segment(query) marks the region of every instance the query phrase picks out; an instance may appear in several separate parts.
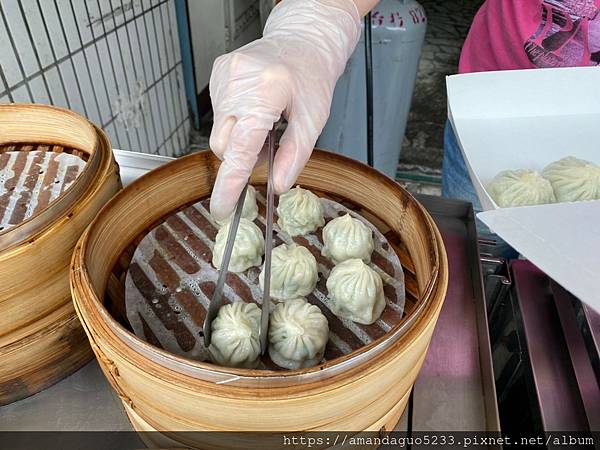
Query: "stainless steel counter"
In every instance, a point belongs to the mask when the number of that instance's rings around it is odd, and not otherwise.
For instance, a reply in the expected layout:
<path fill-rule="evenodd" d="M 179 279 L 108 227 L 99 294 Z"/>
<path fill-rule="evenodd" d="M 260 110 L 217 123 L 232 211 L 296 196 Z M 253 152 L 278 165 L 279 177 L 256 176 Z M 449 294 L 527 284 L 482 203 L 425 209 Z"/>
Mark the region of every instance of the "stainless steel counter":
<path fill-rule="evenodd" d="M 131 431 L 131 426 L 117 396 L 109 385 L 95 360 L 94 360 L 72 375 L 53 386 L 41 392 L 23 400 L 10 404 L 0 408 L 0 431 Z"/>
<path fill-rule="evenodd" d="M 425 362 L 413 389 L 411 429 L 417 431 L 500 431 L 494 382 L 482 279 L 473 211 L 469 203 L 427 196 L 417 197 L 433 217 L 443 237 L 449 264 L 449 285 L 446 299 L 431 342 Z"/>

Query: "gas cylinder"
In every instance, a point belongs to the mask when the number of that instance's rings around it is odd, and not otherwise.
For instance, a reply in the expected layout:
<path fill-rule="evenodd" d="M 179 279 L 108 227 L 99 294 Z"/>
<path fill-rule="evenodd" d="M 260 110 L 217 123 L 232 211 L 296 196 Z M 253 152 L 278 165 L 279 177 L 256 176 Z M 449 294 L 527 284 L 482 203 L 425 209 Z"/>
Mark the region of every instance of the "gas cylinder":
<path fill-rule="evenodd" d="M 418 66 L 426 29 L 426 16 L 423 8 L 416 0 L 382 0 L 372 11 L 371 18 L 372 34 L 373 86 L 373 120 L 374 166 L 390 177 L 395 177 L 409 112 Z M 367 153 L 365 57 L 363 30 L 360 40 L 335 88 L 329 119 L 317 143 L 318 147 L 328 149 L 365 162 Z"/>

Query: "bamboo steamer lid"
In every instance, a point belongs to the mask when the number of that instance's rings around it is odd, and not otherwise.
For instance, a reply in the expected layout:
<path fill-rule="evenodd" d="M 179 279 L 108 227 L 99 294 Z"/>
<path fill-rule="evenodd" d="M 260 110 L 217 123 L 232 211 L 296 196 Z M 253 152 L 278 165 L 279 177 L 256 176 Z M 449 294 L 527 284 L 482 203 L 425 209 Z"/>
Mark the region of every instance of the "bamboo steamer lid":
<path fill-rule="evenodd" d="M 209 195 L 218 169 L 219 161 L 207 150 L 174 161 L 140 178 L 112 199 L 82 236 L 74 253 L 71 283 L 75 307 L 106 376 L 119 395 L 136 430 L 161 430 L 167 438 L 192 447 L 211 448 L 206 442 L 188 441 L 176 431 L 248 431 L 367 430 L 393 427 L 400 417 L 423 360 L 446 293 L 448 274 L 447 260 L 441 237 L 431 218 L 413 197 L 392 180 L 354 160 L 316 149 L 298 181 L 303 187 L 327 193 L 358 205 L 375 220 L 395 235 L 406 271 L 411 273 L 416 298 L 402 322 L 383 337 L 352 353 L 312 368 L 289 371 L 267 371 L 227 368 L 181 358 L 153 346 L 134 336 L 124 318 L 124 274 L 131 245 L 168 214 Z M 267 183 L 265 171 L 262 166 L 254 172 L 251 182 L 258 185 Z"/>
<path fill-rule="evenodd" d="M 24 152 L 31 152 L 25 156 L 54 161 L 59 159 L 82 160 L 81 169 L 71 183 L 54 199 L 13 225 L 0 230 L 0 404 L 4 404 L 29 396 L 67 376 L 88 361 L 92 355 L 72 305 L 68 277 L 71 256 L 78 238 L 100 209 L 121 187 L 117 165 L 113 158 L 110 144 L 105 134 L 84 118 L 72 112 L 51 106 L 30 104 L 0 104 L 0 155 L 17 152 L 22 157 Z M 31 177 L 36 174 L 23 173 L 24 177 Z M 35 167 L 31 161 L 27 167 Z"/>

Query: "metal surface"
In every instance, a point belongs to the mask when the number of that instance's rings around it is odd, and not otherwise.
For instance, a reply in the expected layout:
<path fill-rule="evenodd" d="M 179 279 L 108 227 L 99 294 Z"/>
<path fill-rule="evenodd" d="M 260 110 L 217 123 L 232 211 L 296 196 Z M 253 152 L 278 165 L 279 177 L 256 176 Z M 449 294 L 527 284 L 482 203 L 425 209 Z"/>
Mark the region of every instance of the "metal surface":
<path fill-rule="evenodd" d="M 482 430 L 495 431 L 500 429 L 493 373 L 485 303 L 473 211 L 470 203 L 427 196 L 416 196 L 432 215 L 442 235 L 448 256 L 449 270 L 449 283 L 446 299 L 436 326 L 425 361 L 413 390 L 412 431 L 478 431 Z"/>
<path fill-rule="evenodd" d="M 527 260 L 513 260 L 507 270 L 507 263 L 501 259 L 481 258 L 485 269 L 492 348 L 501 423 L 504 432 L 511 433 L 527 430 L 541 432 L 564 430 L 583 431 L 600 429 L 600 378 L 598 374 L 598 350 L 593 342 L 590 319 L 594 313 Z"/>
<path fill-rule="evenodd" d="M 575 305 L 582 303 L 555 282 L 551 282 L 551 289 L 568 350 L 575 377 L 581 397 L 588 424 L 590 430 L 600 430 L 600 389 L 582 333 L 577 322 Z"/>
<path fill-rule="evenodd" d="M 229 226 L 229 230 L 220 269 L 217 283 L 211 300 L 209 306 L 203 327 L 205 347 L 209 347 L 211 342 L 212 330 L 211 325 L 218 313 L 222 303 L 222 298 L 223 290 L 228 271 L 229 264 L 233 249 L 246 195 L 248 184 L 243 189 L 238 200 L 234 214 Z"/>
<path fill-rule="evenodd" d="M 365 50 L 365 65 L 366 87 L 366 115 L 367 121 L 366 125 L 367 129 L 367 165 L 374 167 L 373 129 L 373 74 L 372 51 L 372 35 L 371 14 L 370 10 L 364 18 Z"/>
<path fill-rule="evenodd" d="M 193 60 L 189 18 L 187 4 L 187 0 L 175 0 L 175 13 L 177 24 L 177 28 L 181 52 L 183 78 L 187 103 L 190 110 L 191 119 L 195 129 L 200 129 L 200 117 L 198 105 L 195 75 L 194 70 L 194 64 Z"/>
<path fill-rule="evenodd" d="M 487 304 L 488 315 L 490 318 L 490 322 L 492 322 L 491 318 L 497 306 L 497 302 L 502 301 L 505 297 L 512 283 L 507 262 L 504 258 L 500 258 L 484 255 L 480 257 L 485 284 L 485 296 Z"/>
<path fill-rule="evenodd" d="M 498 402 L 502 431 L 531 430 L 539 430 L 535 425 L 539 420 L 539 414 L 534 395 L 528 395 L 528 378 L 529 371 L 527 350 L 520 325 L 520 314 L 515 297 L 512 290 L 512 277 L 505 261 L 501 260 L 489 273 L 486 279 L 486 290 L 488 306 L 488 317 L 490 325 L 490 336 Z M 490 262 L 484 263 L 484 267 L 488 267 Z M 513 413 L 520 410 L 520 414 Z"/>
<path fill-rule="evenodd" d="M 374 167 L 391 177 L 395 176 L 407 121 L 426 27 L 426 18 L 423 8 L 414 0 L 382 0 L 371 12 L 372 39 L 373 139 Z M 365 114 L 367 103 L 365 92 L 367 71 L 365 49 L 369 47 L 365 41 L 369 28 L 365 26 L 361 38 L 336 85 L 329 118 L 317 142 L 318 147 L 332 150 L 367 163 L 365 147 L 368 132 Z"/>
<path fill-rule="evenodd" d="M 0 407 L 0 431 L 9 431 L 13 430 L 28 431 L 131 431 L 131 426 L 116 394 L 107 381 L 95 359 L 72 375 L 53 386 L 35 395 L 20 401 Z"/>
<path fill-rule="evenodd" d="M 503 330 L 505 324 L 502 315 L 506 311 L 507 305 L 510 301 L 509 294 L 510 287 L 512 286 L 512 281 L 507 261 L 503 258 L 492 257 L 487 255 L 480 258 L 483 272 L 485 289 L 485 296 L 487 307 L 487 314 L 489 326 L 489 335 L 492 343 L 496 341 Z"/>
<path fill-rule="evenodd" d="M 580 302 L 576 305 L 578 321 L 583 337 L 586 346 L 588 350 L 593 368 L 599 385 L 600 385 L 600 314 L 588 306 Z"/>
<path fill-rule="evenodd" d="M 441 231 L 446 247 L 450 264 L 450 276 L 448 294 L 421 372 L 414 387 L 412 399 L 396 430 L 402 431 L 453 430 L 498 430 L 498 418 L 493 381 L 489 342 L 487 338 L 481 279 L 472 211 L 469 203 L 419 195 L 420 202 L 429 210 Z M 125 430 L 130 428 L 119 399 L 105 380 L 97 364 L 93 362 L 83 369 L 51 388 L 22 401 L 0 408 L 0 430 Z M 132 179 L 130 171 L 156 165 L 159 161 L 146 155 L 116 152 L 124 180 Z M 162 158 L 166 164 L 170 158 Z"/>
<path fill-rule="evenodd" d="M 273 235 L 274 192 L 273 191 L 273 165 L 275 149 L 276 132 L 277 124 L 268 134 L 268 172 L 267 195 L 266 218 L 265 247 L 264 274 L 263 293 L 261 315 L 260 338 L 261 353 L 265 354 L 268 344 L 268 331 L 271 299 L 270 294 L 271 268 L 271 262 Z"/>
<path fill-rule="evenodd" d="M 538 404 L 541 423 L 544 431 L 568 430 L 577 431 L 587 431 L 588 427 L 584 406 L 573 370 L 569 362 L 570 358 L 567 342 L 561 331 L 561 325 L 553 294 L 549 286 L 549 278 L 541 271 L 528 261 L 516 260 L 511 265 L 517 302 L 520 313 L 519 324 L 525 341 L 526 351 L 530 365 L 533 384 L 533 393 Z"/>

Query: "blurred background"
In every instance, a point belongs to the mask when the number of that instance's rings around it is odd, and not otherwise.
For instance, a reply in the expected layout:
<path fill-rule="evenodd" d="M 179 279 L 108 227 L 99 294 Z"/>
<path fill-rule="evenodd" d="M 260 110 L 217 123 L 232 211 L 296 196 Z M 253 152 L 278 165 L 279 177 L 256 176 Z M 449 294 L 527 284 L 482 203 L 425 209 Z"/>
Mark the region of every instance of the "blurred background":
<path fill-rule="evenodd" d="M 0 102 L 27 102 L 46 103 L 68 108 L 86 116 L 107 131 L 114 148 L 175 157 L 207 147 L 212 121 L 208 82 L 213 61 L 219 55 L 233 50 L 259 37 L 273 2 L 268 0 L 0 0 Z M 398 180 L 412 191 L 439 194 L 444 125 L 446 118 L 445 76 L 456 72 L 460 50 L 472 19 L 483 0 L 419 0 L 384 0 L 372 11 L 375 145 L 375 163 L 378 168 Z M 364 44 L 362 39 L 336 89 L 331 118 L 318 145 L 364 160 L 366 153 L 366 132 Z"/>

